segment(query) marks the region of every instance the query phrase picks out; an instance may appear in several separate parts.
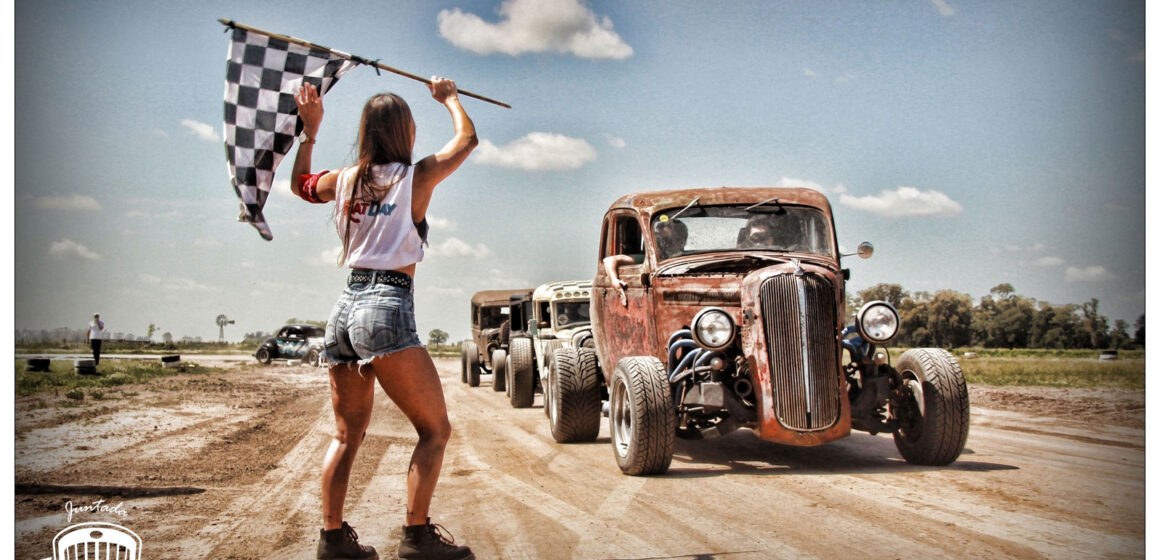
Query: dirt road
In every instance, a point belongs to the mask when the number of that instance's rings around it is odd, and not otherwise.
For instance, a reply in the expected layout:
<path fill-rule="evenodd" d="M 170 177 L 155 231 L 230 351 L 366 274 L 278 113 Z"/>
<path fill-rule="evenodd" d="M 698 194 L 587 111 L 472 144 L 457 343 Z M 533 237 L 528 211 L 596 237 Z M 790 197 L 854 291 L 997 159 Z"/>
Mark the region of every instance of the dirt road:
<path fill-rule="evenodd" d="M 957 463 L 945 468 L 914 467 L 902 461 L 889 437 L 860 434 L 818 448 L 793 448 L 764 443 L 746 431 L 708 442 L 678 442 L 676 456 L 668 475 L 644 478 L 621 476 L 613 459 L 605 423 L 597 443 L 562 446 L 552 441 L 538 395 L 535 408 L 512 410 L 486 377 L 473 389 L 459 382 L 458 360 L 438 360 L 454 429 L 432 515 L 481 558 L 709 558 L 732 559 L 865 557 L 870 558 L 1131 558 L 1144 556 L 1144 437 L 1142 392 L 1058 392 L 972 388 L 972 424 L 966 451 Z M 221 374 L 170 378 L 75 408 L 52 407 L 58 397 L 17 399 L 16 476 L 18 485 L 81 484 L 135 487 L 198 487 L 204 493 L 156 497 L 105 496 L 103 504 L 125 512 L 74 512 L 69 521 L 64 507 L 90 505 L 101 495 L 57 494 L 16 495 L 16 559 L 49 557 L 53 535 L 73 523 L 105 520 L 137 531 L 144 543 L 144 558 L 312 559 L 319 526 L 318 468 L 333 425 L 325 370 L 302 366 L 243 366 Z M 347 516 L 363 540 L 391 559 L 401 532 L 405 472 L 414 437 L 410 425 L 381 393 L 353 478 Z M 1101 408 L 1134 411 L 1114 418 L 1118 425 L 1101 424 Z M 1067 410 L 1081 410 L 1079 417 L 1062 417 Z"/>

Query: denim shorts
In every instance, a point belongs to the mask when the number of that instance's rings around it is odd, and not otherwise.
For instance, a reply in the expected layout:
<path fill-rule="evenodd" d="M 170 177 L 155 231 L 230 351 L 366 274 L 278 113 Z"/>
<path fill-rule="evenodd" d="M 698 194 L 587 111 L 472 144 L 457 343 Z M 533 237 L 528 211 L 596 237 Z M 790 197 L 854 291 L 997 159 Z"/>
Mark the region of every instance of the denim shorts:
<path fill-rule="evenodd" d="M 325 354 L 331 363 L 369 362 L 373 358 L 409 348 L 422 346 L 415 321 L 413 295 L 410 290 L 387 284 L 353 283 L 345 289 L 333 308 L 325 330 Z"/>

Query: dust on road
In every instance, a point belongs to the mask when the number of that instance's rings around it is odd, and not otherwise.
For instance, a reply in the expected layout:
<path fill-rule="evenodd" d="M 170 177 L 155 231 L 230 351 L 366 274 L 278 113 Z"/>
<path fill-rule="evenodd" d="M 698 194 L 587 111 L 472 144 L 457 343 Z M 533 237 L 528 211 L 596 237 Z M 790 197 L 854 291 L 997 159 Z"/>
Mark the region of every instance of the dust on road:
<path fill-rule="evenodd" d="M 678 443 L 671 471 L 659 477 L 626 477 L 616 468 L 605 424 L 596 443 L 560 445 L 552 441 L 538 395 L 533 409 L 511 409 L 503 393 L 492 392 L 488 375 L 476 389 L 460 383 L 459 360 L 440 359 L 438 364 L 454 429 L 431 514 L 482 558 L 832 558 L 858 553 L 869 558 L 995 557 L 1016 558 L 1144 557 L 1144 441 L 1142 392 L 1019 390 L 972 386 L 972 426 L 964 455 L 947 468 L 908 465 L 898 455 L 889 436 L 858 433 L 824 447 L 796 448 L 766 443 L 745 430 L 717 440 Z M 204 493 L 148 498 L 61 494 L 16 496 L 16 558 L 42 558 L 51 554 L 52 536 L 72 523 L 101 520 L 126 526 L 142 536 L 145 558 L 312 559 L 320 525 L 319 470 L 333 425 L 325 368 L 245 365 L 217 374 L 161 379 L 148 386 L 128 386 L 124 395 L 74 408 L 55 407 L 56 396 L 17 399 L 15 459 L 17 484 L 79 484 L 129 487 L 199 487 Z M 347 519 L 384 558 L 391 558 L 401 533 L 406 465 L 416 438 L 409 424 L 382 393 L 352 476 Z M 81 506 L 103 498 L 127 514 L 77 513 L 66 521 L 65 502 Z"/>

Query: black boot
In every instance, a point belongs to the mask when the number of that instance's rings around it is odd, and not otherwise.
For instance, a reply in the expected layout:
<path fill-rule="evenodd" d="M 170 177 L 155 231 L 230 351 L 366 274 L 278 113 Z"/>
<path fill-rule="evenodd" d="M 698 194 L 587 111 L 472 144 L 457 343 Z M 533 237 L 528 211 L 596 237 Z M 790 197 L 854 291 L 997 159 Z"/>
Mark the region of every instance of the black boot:
<path fill-rule="evenodd" d="M 317 560 L 378 560 L 379 557 L 373 547 L 358 544 L 358 537 L 353 528 L 344 521 L 341 528 L 332 530 L 322 530 L 317 550 Z"/>
<path fill-rule="evenodd" d="M 441 533 L 447 531 L 441 525 L 431 525 L 429 517 L 425 525 L 403 526 L 403 537 L 398 550 L 398 558 L 403 559 L 448 560 L 474 560 L 475 556 L 467 546 L 455 546 L 453 537 L 444 537 Z"/>

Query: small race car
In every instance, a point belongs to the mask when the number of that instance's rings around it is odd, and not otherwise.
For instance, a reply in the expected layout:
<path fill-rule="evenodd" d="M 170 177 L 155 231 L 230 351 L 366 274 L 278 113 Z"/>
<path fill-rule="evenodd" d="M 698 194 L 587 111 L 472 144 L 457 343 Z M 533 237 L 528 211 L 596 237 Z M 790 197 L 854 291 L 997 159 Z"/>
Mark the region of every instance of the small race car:
<path fill-rule="evenodd" d="M 275 359 L 293 360 L 298 359 L 315 366 L 321 366 L 321 356 L 324 349 L 324 328 L 316 325 L 306 324 L 290 324 L 282 327 L 275 336 L 267 339 L 260 344 L 254 355 L 261 364 L 268 364 Z"/>

